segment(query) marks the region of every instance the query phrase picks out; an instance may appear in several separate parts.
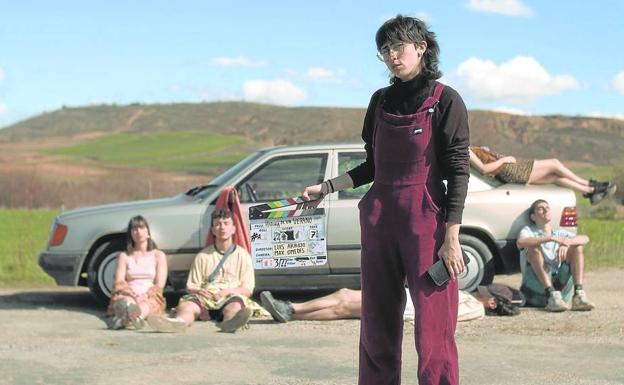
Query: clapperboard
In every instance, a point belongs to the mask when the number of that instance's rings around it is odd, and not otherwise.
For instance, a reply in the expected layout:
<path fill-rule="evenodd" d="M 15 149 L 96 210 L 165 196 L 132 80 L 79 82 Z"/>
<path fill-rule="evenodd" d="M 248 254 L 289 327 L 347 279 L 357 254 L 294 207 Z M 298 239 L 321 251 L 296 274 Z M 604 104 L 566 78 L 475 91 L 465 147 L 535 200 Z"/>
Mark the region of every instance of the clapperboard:
<path fill-rule="evenodd" d="M 291 268 L 320 266 L 327 264 L 326 237 L 326 217 L 324 208 L 297 209 L 301 204 L 310 203 L 300 198 L 290 198 L 270 202 L 249 208 L 250 233 L 253 263 L 255 269 Z M 295 206 L 295 209 L 287 210 L 291 206 Z"/>

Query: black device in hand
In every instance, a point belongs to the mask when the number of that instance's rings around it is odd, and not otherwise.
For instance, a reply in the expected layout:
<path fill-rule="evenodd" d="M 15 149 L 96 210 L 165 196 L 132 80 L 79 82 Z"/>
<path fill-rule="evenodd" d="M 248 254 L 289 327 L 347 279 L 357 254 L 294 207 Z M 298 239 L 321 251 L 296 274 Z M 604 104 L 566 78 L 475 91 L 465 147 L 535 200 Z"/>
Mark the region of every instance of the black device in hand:
<path fill-rule="evenodd" d="M 437 286 L 442 286 L 450 279 L 450 275 L 443 260 L 440 259 L 430 267 L 427 271 L 429 275 Z M 462 255 L 465 266 L 469 263 L 469 259 L 465 252 L 462 249 Z"/>

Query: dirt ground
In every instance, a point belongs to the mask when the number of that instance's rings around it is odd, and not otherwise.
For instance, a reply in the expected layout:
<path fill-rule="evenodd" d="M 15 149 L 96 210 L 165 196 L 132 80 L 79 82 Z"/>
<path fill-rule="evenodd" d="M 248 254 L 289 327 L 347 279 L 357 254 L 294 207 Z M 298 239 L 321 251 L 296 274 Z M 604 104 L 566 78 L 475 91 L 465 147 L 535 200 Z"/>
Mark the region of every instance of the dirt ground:
<path fill-rule="evenodd" d="M 269 319 L 254 319 L 248 329 L 232 335 L 219 333 L 213 323 L 197 323 L 186 333 L 178 335 L 153 333 L 148 327 L 141 331 L 110 331 L 106 329 L 102 310 L 84 289 L 69 288 L 25 289 L 0 289 L 0 384 L 324 384 L 355 384 L 357 380 L 359 320 L 320 322 L 300 321 L 278 324 Z M 553 314 L 537 309 L 524 309 L 518 317 L 494 317 L 458 324 L 457 339 L 460 355 L 461 383 L 465 385 L 566 384 L 624 384 L 624 270 L 613 269 L 588 272 L 585 287 L 598 309 L 588 313 L 572 312 Z M 413 347 L 413 328 L 406 323 L 403 351 L 403 384 L 416 384 L 416 357 Z M 497 276 L 497 281 L 517 285 L 520 279 L 519 275 Z"/>

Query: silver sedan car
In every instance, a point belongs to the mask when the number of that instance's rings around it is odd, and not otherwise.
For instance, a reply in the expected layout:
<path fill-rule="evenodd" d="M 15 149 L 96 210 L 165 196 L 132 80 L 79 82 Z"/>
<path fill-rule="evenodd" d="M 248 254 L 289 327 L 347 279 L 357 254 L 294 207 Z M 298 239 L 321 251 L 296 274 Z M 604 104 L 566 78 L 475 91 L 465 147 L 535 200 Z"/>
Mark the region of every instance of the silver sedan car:
<path fill-rule="evenodd" d="M 47 248 L 40 255 L 38 264 L 61 285 L 87 285 L 97 299 L 106 302 L 112 291 L 117 256 L 125 247 L 124 235 L 128 220 L 135 215 L 143 215 L 149 221 L 153 237 L 169 259 L 169 284 L 176 289 L 184 288 L 189 269 L 196 253 L 202 249 L 210 227 L 210 215 L 221 189 L 225 186 L 236 186 L 245 213 L 252 206 L 270 201 L 298 196 L 304 187 L 338 175 L 362 162 L 366 156 L 361 144 L 329 144 L 302 146 L 281 146 L 258 150 L 207 184 L 169 198 L 121 203 L 86 208 L 65 212 L 56 217 L 51 229 Z M 460 279 L 460 288 L 467 290 L 475 289 L 477 285 L 491 283 L 495 273 L 518 271 L 518 251 L 515 244 L 517 234 L 528 221 L 526 210 L 533 201 L 539 198 L 548 200 L 553 211 L 554 225 L 576 233 L 576 198 L 572 191 L 554 186 L 532 186 L 503 184 L 472 169 L 459 241 L 470 260 Z M 325 198 L 327 262 L 321 265 L 256 270 L 256 290 L 292 290 L 360 288 L 360 233 L 357 204 L 371 185 L 330 194 Z"/>

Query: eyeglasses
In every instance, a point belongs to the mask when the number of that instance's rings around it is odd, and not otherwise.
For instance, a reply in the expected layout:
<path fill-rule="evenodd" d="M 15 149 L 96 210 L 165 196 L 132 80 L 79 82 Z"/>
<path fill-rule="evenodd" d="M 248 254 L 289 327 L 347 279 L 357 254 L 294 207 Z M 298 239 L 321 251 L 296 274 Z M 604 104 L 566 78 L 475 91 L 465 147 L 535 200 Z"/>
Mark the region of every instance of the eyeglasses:
<path fill-rule="evenodd" d="M 413 43 L 400 42 L 399 43 L 395 43 L 384 47 L 376 54 L 377 58 L 381 61 L 386 61 L 390 59 L 390 56 L 391 52 L 395 52 L 397 56 L 398 56 L 402 55 L 405 46 Z"/>

